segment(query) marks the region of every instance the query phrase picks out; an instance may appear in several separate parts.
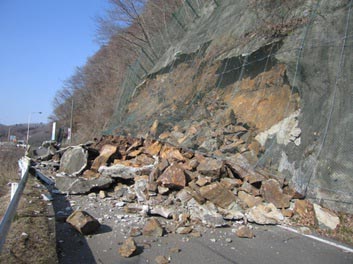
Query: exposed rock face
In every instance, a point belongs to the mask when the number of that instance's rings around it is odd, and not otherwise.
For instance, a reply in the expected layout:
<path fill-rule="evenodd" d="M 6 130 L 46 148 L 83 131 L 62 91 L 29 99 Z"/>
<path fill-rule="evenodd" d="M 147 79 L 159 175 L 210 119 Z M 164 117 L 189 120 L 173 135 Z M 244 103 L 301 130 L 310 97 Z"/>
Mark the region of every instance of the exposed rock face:
<path fill-rule="evenodd" d="M 86 235 L 92 234 L 97 231 L 100 226 L 100 224 L 97 219 L 96 219 L 88 213 L 84 211 L 79 210 L 74 212 L 68 217 L 66 221 L 73 226 L 76 230 L 80 232 L 81 234 Z"/>
<path fill-rule="evenodd" d="M 239 1 L 225 0 L 218 4 L 213 3 L 207 4 L 207 12 L 200 11 L 200 19 L 196 19 L 187 34 L 181 34 L 179 39 L 167 45 L 162 55 L 148 71 L 137 93 L 130 97 L 126 104 L 117 108 L 116 113 L 123 121 L 114 123 L 113 127 L 129 133 L 146 133 L 152 124 L 151 120 L 159 120 L 153 124 L 150 134 L 175 145 L 205 151 L 209 154 L 228 156 L 240 153 L 247 157 L 250 164 L 260 167 L 271 166 L 293 183 L 297 191 L 303 194 L 307 191 L 325 199 L 325 203 L 353 211 L 349 188 L 352 184 L 352 169 L 350 157 L 351 150 L 345 144 L 353 141 L 353 135 L 341 132 L 353 125 L 353 113 L 349 94 L 352 81 L 351 63 L 347 58 L 353 57 L 353 51 L 340 43 L 351 30 L 351 24 L 347 20 L 350 3 L 346 1 L 326 1 L 317 5 L 309 1 L 282 2 L 275 5 L 257 5 L 257 1 Z M 342 46 L 342 50 L 327 48 L 329 42 L 337 46 Z M 329 198 L 341 191 L 335 203 Z M 166 124 L 167 128 L 159 129 L 160 124 Z M 125 87 L 133 92 L 135 87 Z M 151 104 L 145 104 L 147 97 Z M 273 14 L 286 14 L 281 17 Z M 322 42 L 326 45 L 314 44 Z"/>
<path fill-rule="evenodd" d="M 66 152 L 62 155 L 60 162 L 60 171 L 67 173 L 67 174 L 76 175 L 80 174 L 85 169 L 87 165 L 88 153 L 84 148 L 77 146 L 64 151 Z"/>

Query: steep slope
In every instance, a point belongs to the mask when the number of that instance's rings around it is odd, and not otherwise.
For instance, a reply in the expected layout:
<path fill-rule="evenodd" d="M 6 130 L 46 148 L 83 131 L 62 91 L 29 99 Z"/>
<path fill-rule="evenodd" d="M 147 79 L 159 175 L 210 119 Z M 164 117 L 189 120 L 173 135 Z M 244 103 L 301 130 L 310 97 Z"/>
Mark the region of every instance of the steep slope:
<path fill-rule="evenodd" d="M 199 11 L 198 16 L 183 35 L 166 50 L 140 84 L 127 86 L 127 98 L 121 98 L 112 121 L 113 130 L 108 132 L 117 134 L 124 133 L 143 136 L 153 127 L 150 134 L 183 147 L 230 157 L 241 154 L 249 159 L 253 166 L 266 168 L 279 177 L 287 180 L 301 193 L 337 209 L 353 212 L 352 199 L 353 173 L 351 144 L 353 136 L 349 129 L 353 127 L 352 76 L 352 37 L 353 33 L 352 2 L 347 0 L 335 1 L 322 0 L 314 1 L 241 1 L 224 0 L 220 1 L 208 1 Z M 229 138 L 225 121 L 230 116 L 237 121 L 233 123 L 246 129 L 246 133 L 233 133 L 233 139 Z M 235 148 L 230 151 L 218 151 L 225 145 L 236 143 L 234 137 L 247 143 L 245 148 Z"/>

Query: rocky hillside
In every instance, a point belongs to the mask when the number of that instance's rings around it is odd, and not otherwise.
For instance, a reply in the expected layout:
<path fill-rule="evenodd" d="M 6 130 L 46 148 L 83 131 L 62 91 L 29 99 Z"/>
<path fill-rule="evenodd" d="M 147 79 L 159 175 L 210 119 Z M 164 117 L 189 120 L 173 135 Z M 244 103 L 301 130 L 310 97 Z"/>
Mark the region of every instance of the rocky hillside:
<path fill-rule="evenodd" d="M 351 66 L 352 48 L 352 1 L 347 0 L 333 1 L 271 1 L 242 1 L 223 0 L 219 1 L 207 1 L 192 24 L 188 25 L 184 35 L 172 43 L 139 84 L 126 86 L 125 97 L 121 96 L 111 123 L 110 134 L 128 134 L 139 137 L 149 135 L 182 148 L 196 150 L 212 156 L 235 159 L 241 156 L 246 158 L 253 169 L 265 169 L 277 178 L 286 180 L 296 191 L 329 207 L 352 212 L 352 178 L 351 145 L 353 134 L 349 132 L 353 124 L 353 106 L 351 93 L 352 81 Z"/>

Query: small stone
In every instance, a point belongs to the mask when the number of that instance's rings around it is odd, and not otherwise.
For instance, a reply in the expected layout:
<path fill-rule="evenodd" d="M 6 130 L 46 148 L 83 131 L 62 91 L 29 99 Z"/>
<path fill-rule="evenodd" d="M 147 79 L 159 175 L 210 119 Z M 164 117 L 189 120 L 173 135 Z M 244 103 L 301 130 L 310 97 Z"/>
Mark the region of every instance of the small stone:
<path fill-rule="evenodd" d="M 237 236 L 241 238 L 253 238 L 255 236 L 251 229 L 246 226 L 241 226 L 237 229 L 236 234 Z"/>
<path fill-rule="evenodd" d="M 194 231 L 190 233 L 190 235 L 196 238 L 198 238 L 202 236 L 200 232 L 196 231 Z"/>
<path fill-rule="evenodd" d="M 119 207 L 124 207 L 126 203 L 121 201 L 114 204 L 116 205 L 114 206 Z"/>
<path fill-rule="evenodd" d="M 226 243 L 231 243 L 232 241 L 232 239 L 231 238 L 227 238 L 225 239 Z"/>
<path fill-rule="evenodd" d="M 93 199 L 97 198 L 97 197 L 96 193 L 89 193 L 88 196 L 89 199 Z"/>
<path fill-rule="evenodd" d="M 181 252 L 181 249 L 176 247 L 172 248 L 168 251 L 171 253 L 177 253 Z"/>
<path fill-rule="evenodd" d="M 129 233 L 131 237 L 137 237 L 142 235 L 142 233 L 140 229 L 141 228 L 135 227 L 133 227 L 131 228 Z"/>
<path fill-rule="evenodd" d="M 281 211 L 284 217 L 292 218 L 290 217 L 292 217 L 294 213 L 293 210 L 287 209 L 282 209 Z"/>
<path fill-rule="evenodd" d="M 156 218 L 152 218 L 148 220 L 143 229 L 143 235 L 147 236 L 162 237 L 164 232 L 164 231 L 161 225 L 157 219 Z"/>
<path fill-rule="evenodd" d="M 164 256 L 158 256 L 155 258 L 155 262 L 158 264 L 165 264 L 169 263 L 169 260 Z"/>
<path fill-rule="evenodd" d="M 306 227 L 300 227 L 298 231 L 300 231 L 298 232 L 304 235 L 311 235 L 312 234 L 312 230 L 311 232 L 310 228 Z"/>
<path fill-rule="evenodd" d="M 129 237 L 123 244 L 119 249 L 118 251 L 120 255 L 126 258 L 130 257 L 136 252 L 137 248 L 135 241 L 134 242 L 133 238 Z"/>
<path fill-rule="evenodd" d="M 211 242 L 215 243 L 217 240 L 214 238 L 210 239 Z"/>
<path fill-rule="evenodd" d="M 106 192 L 104 190 L 100 190 L 99 194 L 99 198 L 102 199 L 106 198 L 107 196 Z"/>
<path fill-rule="evenodd" d="M 196 182 L 197 185 L 201 187 L 206 185 L 207 184 L 212 182 L 212 178 L 210 177 L 200 177 Z"/>
<path fill-rule="evenodd" d="M 158 193 L 164 195 L 162 194 L 167 194 L 169 192 L 169 188 L 161 186 L 158 186 Z"/>
<path fill-rule="evenodd" d="M 222 178 L 220 182 L 223 186 L 229 190 L 231 190 L 237 187 L 240 187 L 242 185 L 242 181 L 240 179 L 230 178 Z"/>
<path fill-rule="evenodd" d="M 176 233 L 179 234 L 187 234 L 191 233 L 193 229 L 191 228 L 193 227 L 179 227 L 178 229 L 177 227 Z"/>

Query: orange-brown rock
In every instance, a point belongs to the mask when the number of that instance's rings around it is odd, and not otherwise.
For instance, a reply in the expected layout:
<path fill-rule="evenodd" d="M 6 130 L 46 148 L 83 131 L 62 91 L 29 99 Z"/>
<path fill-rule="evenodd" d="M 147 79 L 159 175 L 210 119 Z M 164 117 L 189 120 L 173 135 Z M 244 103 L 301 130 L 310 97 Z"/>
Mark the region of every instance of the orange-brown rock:
<path fill-rule="evenodd" d="M 155 218 L 150 218 L 152 219 L 149 219 L 143 228 L 143 235 L 147 236 L 162 237 L 164 232 L 164 231 L 159 221 Z"/>
<path fill-rule="evenodd" d="M 156 141 L 153 143 L 149 144 L 145 146 L 145 148 L 144 152 L 152 156 L 154 156 L 158 155 L 162 147 L 162 144 L 160 142 Z"/>
<path fill-rule="evenodd" d="M 82 234 L 85 235 L 91 234 L 97 231 L 100 226 L 100 224 L 97 219 L 96 219 L 88 213 L 84 211 L 80 210 L 77 210 L 72 213 L 67 219 L 67 223 L 71 224 L 74 228 Z"/>
<path fill-rule="evenodd" d="M 83 178 L 88 179 L 88 180 L 97 178 L 101 175 L 97 172 L 92 170 L 86 170 L 85 172 L 84 170 L 83 177 Z"/>
<path fill-rule="evenodd" d="M 253 232 L 249 227 L 245 226 L 241 226 L 237 229 L 236 234 L 237 236 L 241 238 L 253 238 L 255 236 Z"/>
<path fill-rule="evenodd" d="M 263 197 L 267 202 L 272 203 L 278 208 L 288 208 L 290 205 L 291 196 L 289 195 L 283 194 L 283 192 L 279 183 L 279 182 L 274 179 L 270 179 L 263 182 L 262 183 L 261 189 L 261 193 Z"/>
<path fill-rule="evenodd" d="M 186 179 L 184 171 L 180 166 L 176 164 L 173 164 L 167 168 L 159 177 L 157 180 L 157 183 L 162 186 L 174 189 L 180 189 L 186 186 Z"/>
<path fill-rule="evenodd" d="M 126 258 L 130 257 L 136 252 L 137 248 L 136 244 L 133 238 L 129 237 L 123 244 L 119 249 L 118 251 L 120 255 Z"/>
<path fill-rule="evenodd" d="M 267 130 L 274 125 L 291 113 L 295 111 L 297 107 L 297 95 L 292 95 L 290 86 L 285 82 L 286 66 L 282 64 L 278 64 L 268 71 L 264 72 L 253 78 L 245 78 L 240 81 L 233 84 L 235 86 L 240 90 L 235 96 L 231 96 L 235 88 L 230 86 L 224 96 L 225 101 L 231 106 L 239 120 L 245 120 L 254 124 L 261 131 Z"/>
<path fill-rule="evenodd" d="M 207 200 L 203 197 L 201 195 L 199 191 L 200 190 L 196 190 L 188 186 L 186 188 L 185 186 L 185 191 L 200 204 L 204 204 L 206 201 Z"/>
<path fill-rule="evenodd" d="M 240 179 L 230 178 L 222 178 L 220 181 L 221 184 L 226 188 L 230 190 L 232 190 L 237 187 L 240 187 L 242 185 L 242 181 Z"/>
<path fill-rule="evenodd" d="M 210 201 L 214 203 L 214 204 L 223 208 L 227 208 L 232 202 L 236 201 L 236 197 L 232 192 L 228 190 L 222 185 L 218 182 L 213 183 L 200 188 L 200 192 L 201 196 Z"/>
<path fill-rule="evenodd" d="M 312 212 L 313 212 L 313 206 L 311 202 L 307 200 L 296 200 L 295 202 L 294 213 L 298 214 L 301 217 L 305 217 Z"/>
<path fill-rule="evenodd" d="M 92 170 L 97 172 L 100 166 L 106 165 L 106 164 L 109 159 L 117 150 L 117 146 L 109 144 L 107 144 L 103 146 L 100 152 L 100 154 L 93 162 L 91 169 Z"/>
<path fill-rule="evenodd" d="M 247 193 L 243 191 L 239 191 L 238 194 L 238 198 L 250 208 L 255 206 L 261 204 L 263 200 L 261 197 L 256 197 Z"/>
<path fill-rule="evenodd" d="M 175 161 L 179 162 L 183 162 L 185 161 L 185 157 L 180 153 L 179 149 L 178 149 L 174 147 L 165 145 L 162 149 L 160 153 L 161 158 L 168 160 L 170 163 Z"/>

